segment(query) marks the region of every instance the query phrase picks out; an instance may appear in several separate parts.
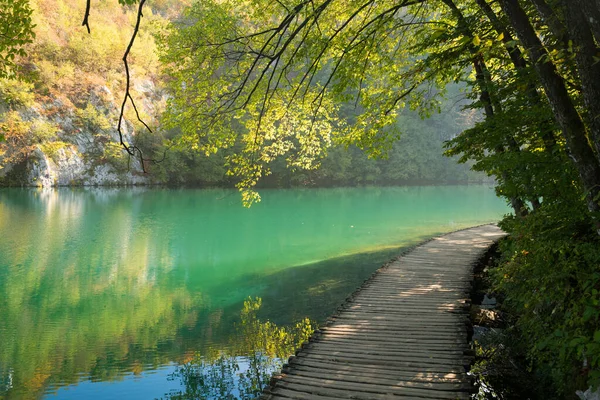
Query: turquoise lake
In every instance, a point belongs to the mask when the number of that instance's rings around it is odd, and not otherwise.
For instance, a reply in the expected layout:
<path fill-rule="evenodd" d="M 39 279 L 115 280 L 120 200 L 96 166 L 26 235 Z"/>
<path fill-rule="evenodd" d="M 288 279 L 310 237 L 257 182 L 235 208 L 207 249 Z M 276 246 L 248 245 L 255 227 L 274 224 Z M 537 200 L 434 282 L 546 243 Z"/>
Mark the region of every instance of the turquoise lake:
<path fill-rule="evenodd" d="M 262 201 L 249 209 L 242 207 L 238 193 L 231 190 L 208 190 L 144 188 L 34 189 L 0 189 L 0 399 L 104 399 L 121 398 L 134 399 L 175 398 L 199 383 L 186 380 L 180 366 L 193 365 L 209 377 L 202 381 L 205 397 L 220 397 L 219 390 L 209 387 L 226 368 L 231 368 L 228 395 L 243 398 L 243 373 L 254 365 L 252 356 L 268 357 L 264 349 L 241 350 L 250 347 L 240 324 L 240 313 L 248 297 L 263 299 L 256 318 L 287 328 L 306 317 L 318 322 L 330 315 L 370 274 L 405 248 L 438 234 L 498 220 L 510 211 L 504 201 L 496 197 L 491 186 L 417 186 L 413 187 L 262 190 Z"/>

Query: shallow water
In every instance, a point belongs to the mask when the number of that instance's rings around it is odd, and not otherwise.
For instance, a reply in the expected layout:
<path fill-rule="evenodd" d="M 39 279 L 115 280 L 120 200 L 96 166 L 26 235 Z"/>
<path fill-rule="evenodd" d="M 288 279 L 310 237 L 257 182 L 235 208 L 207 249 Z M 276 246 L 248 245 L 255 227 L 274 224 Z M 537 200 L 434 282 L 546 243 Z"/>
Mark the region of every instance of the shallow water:
<path fill-rule="evenodd" d="M 261 191 L 263 201 L 249 209 L 243 208 L 236 192 L 225 190 L 112 189 L 62 189 L 56 190 L 0 189 L 0 398 L 155 398 L 182 387 L 181 381 L 166 379 L 178 366 L 202 354 L 232 351 L 233 344 L 244 340 L 234 328 L 245 299 L 251 296 L 264 299 L 258 317 L 285 326 L 305 317 L 322 321 L 375 269 L 403 248 L 439 233 L 499 220 L 508 209 L 503 201 L 495 197 L 492 187 L 484 186 L 269 190 Z"/>

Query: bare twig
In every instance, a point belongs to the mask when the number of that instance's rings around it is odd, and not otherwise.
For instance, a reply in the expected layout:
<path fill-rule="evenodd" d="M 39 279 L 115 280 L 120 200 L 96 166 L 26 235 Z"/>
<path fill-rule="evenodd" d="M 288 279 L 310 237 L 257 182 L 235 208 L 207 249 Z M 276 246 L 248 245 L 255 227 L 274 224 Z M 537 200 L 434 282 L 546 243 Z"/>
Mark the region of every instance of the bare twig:
<path fill-rule="evenodd" d="M 132 106 L 136 115 L 137 120 L 151 133 L 153 132 L 149 126 L 141 117 L 135 102 L 131 94 L 131 76 L 128 61 L 128 57 L 138 33 L 143 15 L 143 7 L 146 1 L 147 0 L 140 0 L 135 27 L 128 45 L 122 59 L 125 67 L 126 83 L 125 92 L 121 106 L 117 129 L 121 146 L 123 147 L 130 157 L 134 157 L 138 154 L 143 173 L 147 173 L 145 163 L 147 162 L 158 163 L 163 161 L 166 156 L 166 149 L 161 160 L 149 159 L 144 157 L 143 151 L 136 145 L 130 145 L 125 142 L 122 129 L 124 122 L 124 116 L 125 110 L 128 100 Z"/>
<path fill-rule="evenodd" d="M 91 0 L 86 0 L 86 8 L 83 21 L 81 26 L 85 26 L 87 29 L 89 35 L 91 32 L 89 24 L 89 19 L 91 3 Z"/>
<path fill-rule="evenodd" d="M 166 153 L 170 146 L 165 149 L 162 157 L 160 160 L 144 158 L 143 152 L 141 148 L 134 144 L 130 145 L 125 142 L 122 129 L 124 122 L 124 115 L 127 102 L 129 100 L 134 110 L 138 121 L 152 134 L 152 131 L 148 124 L 141 118 L 139 111 L 133 98 L 130 91 L 131 85 L 131 79 L 128 61 L 128 57 L 136 38 L 140 28 L 141 20 L 143 16 L 143 6 L 147 0 L 140 0 L 135 27 L 128 45 L 122 59 L 125 67 L 126 83 L 125 93 L 123 99 L 120 110 L 119 119 L 117 128 L 120 144 L 131 158 L 138 154 L 143 172 L 146 173 L 145 162 L 161 163 L 166 157 Z M 91 5 L 91 0 L 86 0 L 86 8 L 82 25 L 87 28 L 88 33 L 91 33 L 89 22 L 89 18 Z M 129 159 L 128 166 L 130 165 Z"/>

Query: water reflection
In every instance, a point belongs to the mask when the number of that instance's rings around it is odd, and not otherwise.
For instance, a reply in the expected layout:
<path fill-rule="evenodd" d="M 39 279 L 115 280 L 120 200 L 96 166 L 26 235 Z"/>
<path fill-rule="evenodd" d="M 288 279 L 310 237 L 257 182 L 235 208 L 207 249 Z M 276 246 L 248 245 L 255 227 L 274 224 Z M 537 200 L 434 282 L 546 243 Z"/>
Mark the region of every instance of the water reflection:
<path fill-rule="evenodd" d="M 226 351 L 213 349 L 207 353 L 195 355 L 193 360 L 182 365 L 171 375 L 170 379 L 179 380 L 184 389 L 166 394 L 166 399 L 231 399 L 238 398 L 247 399 L 256 397 L 268 383 L 272 374 L 281 369 L 283 363 L 301 343 L 306 342 L 317 326 L 307 318 L 298 322 L 290 328 L 280 327 L 269 321 L 261 321 L 256 315 L 262 304 L 261 298 L 249 299 L 244 302 L 239 322 L 236 326 L 235 335 L 230 338 Z"/>
<path fill-rule="evenodd" d="M 198 299 L 181 285 L 168 287 L 156 284 L 157 279 L 163 279 L 172 267 L 168 261 L 169 249 L 143 232 L 135 232 L 133 221 L 136 215 L 118 204 L 107 213 L 97 209 L 99 204 L 109 205 L 111 193 L 95 192 L 82 196 L 82 192 L 20 191 L 16 195 L 2 196 L 3 212 L 0 218 L 0 231 L 4 234 L 0 244 L 0 328 L 2 343 L 0 347 L 0 375 L 12 381 L 5 389 L 7 398 L 38 398 L 47 387 L 56 384 L 64 385 L 77 382 L 85 371 L 87 379 L 98 380 L 113 379 L 125 371 L 155 367 L 170 360 L 169 356 L 150 351 L 180 328 L 183 321 L 192 321 L 195 317 L 189 306 Z"/>
<path fill-rule="evenodd" d="M 69 386 L 71 393 L 77 393 L 79 382 L 124 381 L 131 376 L 150 381 L 155 378 L 145 372 L 190 361 L 195 354 L 240 354 L 229 339 L 247 296 L 261 296 L 265 303 L 257 312 L 263 322 L 268 320 L 285 327 L 306 316 L 316 320 L 324 319 L 360 282 L 401 247 L 429 235 L 461 227 L 449 224 L 450 219 L 465 225 L 497 219 L 505 208 L 488 188 L 430 189 L 413 191 L 392 189 L 349 189 L 326 191 L 274 191 L 263 194 L 263 203 L 249 210 L 242 208 L 237 197 L 224 191 L 122 189 L 0 190 L 0 399 L 33 399 L 51 393 L 63 398 L 61 387 Z M 82 398 L 106 398 L 99 384 Z M 135 390 L 123 393 L 122 397 L 135 398 Z M 166 391 L 159 385 L 157 395 Z"/>

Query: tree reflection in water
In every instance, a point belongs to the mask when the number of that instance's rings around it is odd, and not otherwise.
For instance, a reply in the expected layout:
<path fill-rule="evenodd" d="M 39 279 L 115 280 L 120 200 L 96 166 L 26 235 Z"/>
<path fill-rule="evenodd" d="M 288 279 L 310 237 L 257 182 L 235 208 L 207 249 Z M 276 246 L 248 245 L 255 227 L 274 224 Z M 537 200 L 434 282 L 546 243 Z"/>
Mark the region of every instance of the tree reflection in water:
<path fill-rule="evenodd" d="M 206 354 L 197 354 L 193 360 L 178 367 L 176 371 L 170 376 L 170 380 L 180 380 L 183 390 L 166 394 L 165 399 L 247 399 L 256 397 L 268 383 L 272 374 L 280 369 L 287 358 L 311 335 L 315 328 L 315 323 L 306 318 L 289 327 L 280 327 L 269 321 L 261 321 L 256 315 L 262 304 L 262 298 L 247 298 L 240 313 L 240 321 L 236 325 L 235 333 L 230 337 L 228 350 L 211 349 Z"/>

